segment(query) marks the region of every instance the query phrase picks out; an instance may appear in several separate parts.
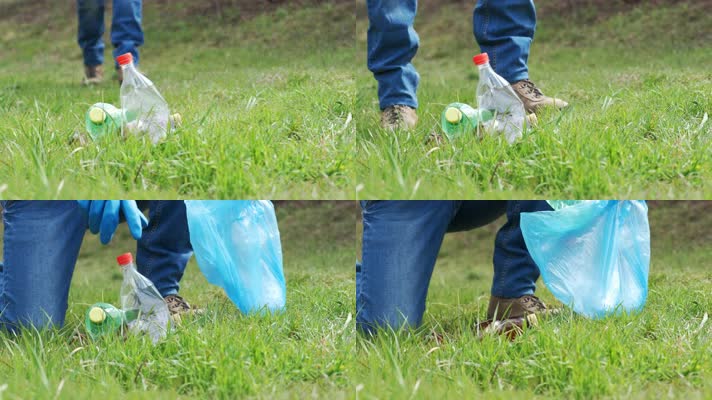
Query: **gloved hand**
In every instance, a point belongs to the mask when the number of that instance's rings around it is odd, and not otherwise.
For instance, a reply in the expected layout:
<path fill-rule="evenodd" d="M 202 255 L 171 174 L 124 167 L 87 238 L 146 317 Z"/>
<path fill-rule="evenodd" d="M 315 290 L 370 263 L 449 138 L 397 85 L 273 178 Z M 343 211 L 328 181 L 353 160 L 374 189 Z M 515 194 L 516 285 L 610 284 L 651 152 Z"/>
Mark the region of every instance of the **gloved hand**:
<path fill-rule="evenodd" d="M 119 212 L 122 212 L 127 223 L 132 236 L 138 241 L 141 237 L 143 228 L 147 227 L 148 221 L 138 207 L 135 201 L 131 200 L 77 200 L 81 209 L 88 215 L 89 229 L 93 234 L 100 233 L 100 241 L 104 244 L 108 244 L 111 240 L 119 223 Z"/>

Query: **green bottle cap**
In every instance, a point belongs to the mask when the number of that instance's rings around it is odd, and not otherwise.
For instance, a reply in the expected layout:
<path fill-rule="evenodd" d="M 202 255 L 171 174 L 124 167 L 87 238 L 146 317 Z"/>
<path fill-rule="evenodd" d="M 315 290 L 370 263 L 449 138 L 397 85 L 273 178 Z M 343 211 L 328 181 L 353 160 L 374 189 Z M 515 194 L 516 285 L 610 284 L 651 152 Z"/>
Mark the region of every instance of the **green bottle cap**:
<path fill-rule="evenodd" d="M 106 112 L 102 109 L 98 107 L 92 107 L 89 112 L 89 117 L 92 122 L 96 124 L 100 124 L 104 122 L 106 118 Z"/>
<path fill-rule="evenodd" d="M 462 112 L 458 109 L 453 107 L 449 107 L 445 112 L 445 116 L 446 120 L 450 123 L 458 123 L 461 121 L 462 117 Z"/>
<path fill-rule="evenodd" d="M 89 312 L 89 318 L 91 322 L 98 324 L 103 323 L 106 318 L 106 314 L 104 310 L 102 308 L 98 307 L 93 307 Z"/>

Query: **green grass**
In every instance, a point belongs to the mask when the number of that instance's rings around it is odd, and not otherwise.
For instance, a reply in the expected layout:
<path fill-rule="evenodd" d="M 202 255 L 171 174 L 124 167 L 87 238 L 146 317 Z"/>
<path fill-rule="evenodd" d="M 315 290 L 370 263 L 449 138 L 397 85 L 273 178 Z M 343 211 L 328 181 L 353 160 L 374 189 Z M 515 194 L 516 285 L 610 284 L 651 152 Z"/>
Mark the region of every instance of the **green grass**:
<path fill-rule="evenodd" d="M 703 325 L 703 319 L 712 309 L 712 275 L 707 262 L 712 253 L 709 243 L 709 230 L 702 224 L 684 224 L 691 218 L 710 220 L 698 212 L 658 204 L 650 213 L 652 244 L 652 258 L 649 295 L 646 307 L 637 315 L 612 317 L 595 321 L 573 315 L 569 312 L 546 321 L 512 342 L 500 337 L 489 337 L 479 340 L 472 329 L 477 320 L 485 317 L 492 275 L 491 260 L 495 233 L 499 222 L 475 231 L 447 235 L 439 256 L 430 287 L 424 325 L 418 333 L 384 334 L 374 341 L 358 340 L 357 348 L 360 371 L 354 381 L 360 398 L 562 398 L 687 398 L 704 399 L 712 397 L 712 327 L 709 320 Z M 557 303 L 540 282 L 539 295 L 549 304 Z M 435 341 L 432 331 L 445 338 L 441 343 Z"/>
<path fill-rule="evenodd" d="M 415 64 L 421 74 L 419 126 L 414 132 L 388 133 L 379 128 L 376 83 L 365 67 L 366 5 L 360 2 L 280 7 L 267 13 L 249 14 L 234 2 L 217 14 L 186 2 L 145 4 L 146 41 L 141 66 L 165 96 L 173 110 L 183 114 L 185 126 L 156 147 L 141 139 L 111 138 L 100 143 L 81 144 L 70 139 L 82 129 L 85 109 L 96 101 L 118 102 L 118 89 L 112 81 L 95 88 L 80 87 L 82 57 L 75 42 L 76 18 L 71 8 L 54 2 L 27 3 L 14 11 L 19 18 L 0 18 L 0 138 L 0 196 L 7 198 L 111 197 L 326 198 L 536 198 L 710 198 L 712 177 L 711 126 L 712 95 L 710 15 L 699 2 L 656 6 L 618 6 L 625 11 L 607 16 L 596 6 L 577 7 L 573 15 L 558 13 L 555 0 L 540 0 L 540 20 L 530 59 L 531 76 L 547 94 L 563 97 L 573 105 L 565 112 L 543 112 L 539 127 L 511 147 L 501 137 L 467 138 L 438 145 L 425 139 L 437 130 L 440 112 L 451 101 L 473 102 L 477 74 L 470 57 L 478 51 L 471 32 L 470 2 L 421 2 L 416 27 L 422 40 Z M 5 0 L 0 8 L 17 2 Z"/>
<path fill-rule="evenodd" d="M 115 242 L 102 247 L 95 236 L 86 237 L 73 279 L 66 327 L 59 331 L 26 332 L 20 337 L 0 336 L 0 398 L 95 398 L 100 391 L 107 399 L 120 398 L 424 398 L 480 397 L 491 398 L 670 398 L 703 399 L 712 397 L 712 321 L 702 322 L 712 309 L 709 234 L 709 203 L 683 206 L 651 205 L 652 257 L 649 300 L 641 314 L 592 321 L 567 313 L 547 321 L 512 342 L 494 336 L 479 340 L 472 328 L 477 318 L 484 318 L 492 274 L 491 257 L 498 222 L 478 230 L 447 235 L 431 283 L 424 326 L 418 332 L 383 333 L 375 339 L 360 337 L 354 330 L 354 262 L 358 256 L 354 242 L 356 203 L 299 206 L 276 204 L 282 239 L 289 306 L 284 314 L 271 317 L 242 317 L 220 290 L 207 284 L 192 259 L 180 287 L 186 299 L 207 309 L 207 315 L 188 321 L 155 347 L 144 337 L 87 342 L 76 339 L 86 307 L 98 299 L 116 303 L 121 276 L 114 268 L 114 255 L 134 247 L 123 225 Z M 556 303 L 542 285 L 538 292 L 547 303 Z M 437 332 L 445 340 L 436 343 L 431 332 Z"/>
<path fill-rule="evenodd" d="M 422 78 L 418 93 L 420 123 L 415 131 L 390 134 L 380 129 L 375 79 L 364 69 L 358 70 L 356 110 L 358 154 L 358 198 L 554 198 L 709 198 L 712 193 L 712 154 L 709 150 L 712 128 L 708 117 L 712 112 L 712 77 L 709 66 L 712 62 L 710 18 L 702 3 L 692 2 L 654 7 L 644 5 L 627 12 L 602 17 L 603 8 L 583 8 L 574 16 L 555 14 L 557 1 L 539 1 L 551 12 L 541 15 L 529 62 L 531 77 L 545 93 L 567 99 L 572 106 L 564 112 L 549 111 L 539 115 L 540 126 L 513 146 L 508 146 L 502 137 L 469 138 L 438 144 L 426 140 L 430 133 L 439 131 L 440 112 L 451 101 L 473 102 L 478 75 L 470 57 L 480 51 L 472 34 L 471 1 L 444 5 L 423 0 L 415 25 L 422 41 L 414 63 Z M 364 14 L 356 21 L 361 63 L 365 63 L 366 18 Z"/>
<path fill-rule="evenodd" d="M 27 4 L 15 18 L 0 18 L 0 122 L 0 153 L 0 196 L 8 198 L 69 198 L 97 196 L 249 198 L 343 198 L 352 194 L 354 141 L 353 104 L 355 89 L 352 68 L 355 52 L 353 42 L 354 16 L 349 4 L 330 4 L 276 9 L 270 13 L 242 18 L 241 9 L 227 8 L 220 17 L 196 15 L 184 11 L 189 2 L 171 2 L 171 6 L 145 3 L 144 11 L 145 44 L 141 49 L 141 67 L 164 95 L 172 110 L 183 115 L 184 127 L 155 147 L 142 138 L 109 138 L 103 142 L 83 144 L 71 140 L 75 132 L 83 132 L 84 114 L 89 105 L 101 101 L 118 104 L 119 91 L 108 61 L 106 83 L 90 89 L 79 85 L 83 71 L 81 53 L 76 43 L 76 17 L 71 7 L 51 2 Z M 107 44 L 106 59 L 111 61 L 111 46 Z"/>
<path fill-rule="evenodd" d="M 101 246 L 96 236 L 87 235 L 76 268 L 71 287 L 66 326 L 61 330 L 37 332 L 25 331 L 20 338 L 0 334 L 0 399 L 29 398 L 95 398 L 99 392 L 106 398 L 169 398 L 301 397 L 315 393 L 325 396 L 348 393 L 350 389 L 346 374 L 355 367 L 353 315 L 356 203 L 340 203 L 325 203 L 298 207 L 282 203 L 275 205 L 283 244 L 284 266 L 288 288 L 288 307 L 284 314 L 272 317 L 242 316 L 219 288 L 208 285 L 192 258 L 181 283 L 181 294 L 194 304 L 206 308 L 206 316 L 188 320 L 165 340 L 154 347 L 147 337 L 132 336 L 125 340 L 113 336 L 95 343 L 78 339 L 76 332 L 83 332 L 84 313 L 90 304 L 101 300 L 117 304 L 121 275 L 115 266 L 114 256 L 122 252 L 136 249 L 124 225 L 109 246 Z"/>

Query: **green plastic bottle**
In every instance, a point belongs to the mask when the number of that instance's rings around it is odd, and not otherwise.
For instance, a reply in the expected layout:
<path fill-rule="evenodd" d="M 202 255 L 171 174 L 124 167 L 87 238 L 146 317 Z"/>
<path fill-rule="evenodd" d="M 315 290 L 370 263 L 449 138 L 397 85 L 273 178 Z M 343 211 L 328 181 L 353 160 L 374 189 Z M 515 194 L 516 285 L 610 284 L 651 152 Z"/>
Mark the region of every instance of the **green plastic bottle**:
<path fill-rule="evenodd" d="M 448 139 L 452 140 L 464 135 L 475 130 L 481 124 L 494 118 L 494 113 L 489 110 L 476 109 L 466 104 L 456 102 L 448 105 L 442 113 L 441 126 L 443 133 L 447 135 Z"/>
<path fill-rule="evenodd" d="M 86 129 L 93 141 L 97 140 L 106 135 L 121 132 L 124 127 L 134 133 L 140 133 L 146 130 L 144 122 L 134 114 L 118 108 L 108 103 L 95 103 L 87 110 L 86 117 Z M 176 113 L 169 116 L 170 130 L 173 131 L 182 125 L 182 118 L 180 114 Z"/>
<path fill-rule="evenodd" d="M 87 309 L 85 323 L 87 332 L 91 338 L 95 340 L 103 335 L 118 331 L 127 325 L 128 322 L 135 320 L 138 316 L 138 310 L 129 310 L 125 311 L 117 308 L 110 304 L 104 303 L 96 303 Z"/>
<path fill-rule="evenodd" d="M 119 109 L 112 105 L 107 103 L 96 103 L 89 108 L 86 114 L 86 130 L 94 141 L 106 135 L 121 131 L 122 126 L 133 119 L 128 117 L 124 110 Z"/>

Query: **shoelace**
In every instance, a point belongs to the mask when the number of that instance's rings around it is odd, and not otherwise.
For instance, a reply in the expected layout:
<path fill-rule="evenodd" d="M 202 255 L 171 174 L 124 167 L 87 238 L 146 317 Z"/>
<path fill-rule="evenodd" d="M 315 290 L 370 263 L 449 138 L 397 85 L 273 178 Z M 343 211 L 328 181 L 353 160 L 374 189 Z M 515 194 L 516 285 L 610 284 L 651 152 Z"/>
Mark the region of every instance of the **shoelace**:
<path fill-rule="evenodd" d="M 536 87 L 534 83 L 527 79 L 522 81 L 522 86 L 528 90 L 528 94 L 534 93 L 533 94 L 538 98 L 543 96 L 543 93 Z"/>
<path fill-rule="evenodd" d="M 191 308 L 190 307 L 186 301 L 181 297 L 176 295 L 170 297 L 167 301 L 171 307 L 172 308 L 179 308 L 184 310 L 188 310 Z"/>

